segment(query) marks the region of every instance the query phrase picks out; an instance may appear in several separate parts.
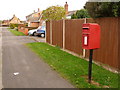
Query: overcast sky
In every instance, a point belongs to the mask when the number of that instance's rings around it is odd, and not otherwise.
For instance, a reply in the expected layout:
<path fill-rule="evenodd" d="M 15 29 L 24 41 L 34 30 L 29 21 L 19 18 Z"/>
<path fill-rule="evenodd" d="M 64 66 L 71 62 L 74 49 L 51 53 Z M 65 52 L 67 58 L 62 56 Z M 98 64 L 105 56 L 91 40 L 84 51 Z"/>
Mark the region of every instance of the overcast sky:
<path fill-rule="evenodd" d="M 18 18 L 22 19 L 20 20 L 24 20 L 26 19 L 25 16 L 29 15 L 31 13 L 35 10 L 37 11 L 39 7 L 41 9 L 39 10 L 44 10 L 50 6 L 57 5 L 64 6 L 65 2 L 67 1 L 69 6 L 69 11 L 73 10 L 77 10 L 82 9 L 86 2 L 87 1 L 89 0 L 2 0 L 0 2 L 0 20 L 9 19 L 11 19 L 14 13 Z"/>

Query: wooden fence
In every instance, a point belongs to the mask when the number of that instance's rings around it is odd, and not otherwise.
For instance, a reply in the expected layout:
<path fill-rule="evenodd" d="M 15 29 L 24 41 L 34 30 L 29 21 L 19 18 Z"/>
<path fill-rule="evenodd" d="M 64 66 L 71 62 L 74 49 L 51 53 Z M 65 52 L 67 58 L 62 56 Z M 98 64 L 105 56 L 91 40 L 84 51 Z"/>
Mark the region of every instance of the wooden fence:
<path fill-rule="evenodd" d="M 83 55 L 82 42 L 81 43 L 82 35 L 82 25 L 86 20 L 86 23 L 98 23 L 101 27 L 101 48 L 99 49 L 94 50 L 93 58 L 95 62 L 96 61 L 97 61 L 110 66 L 118 69 L 118 25 L 119 27 L 118 23 L 120 20 L 120 18 L 100 18 L 98 19 L 94 19 L 96 20 L 90 19 L 86 19 L 88 20 L 83 19 L 65 20 L 56 21 L 46 22 L 47 29 L 46 30 L 46 42 L 50 44 L 59 46 L 64 49 L 67 50 L 71 51 L 79 55 Z M 85 58 L 88 58 L 89 54 L 89 51 L 87 50 L 85 50 Z"/>

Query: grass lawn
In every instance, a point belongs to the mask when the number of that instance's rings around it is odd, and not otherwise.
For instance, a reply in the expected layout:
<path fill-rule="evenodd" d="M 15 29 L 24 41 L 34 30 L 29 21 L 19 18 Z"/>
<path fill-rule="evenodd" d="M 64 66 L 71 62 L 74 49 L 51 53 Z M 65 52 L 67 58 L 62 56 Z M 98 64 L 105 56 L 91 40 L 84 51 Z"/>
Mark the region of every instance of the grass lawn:
<path fill-rule="evenodd" d="M 84 78 L 87 76 L 88 72 L 88 62 L 84 60 L 70 54 L 66 52 L 61 50 L 57 47 L 53 47 L 45 43 L 30 43 L 26 45 L 28 46 L 28 47 L 32 49 L 32 51 L 36 52 L 38 55 L 39 56 L 47 63 L 51 66 L 53 70 L 57 71 L 62 77 L 66 79 L 74 85 L 75 87 L 80 88 L 100 88 L 107 87 L 114 88 L 118 88 L 118 74 L 115 74 L 109 71 L 108 71 L 101 67 L 94 64 L 93 65 L 93 69 L 92 74 L 94 83 L 97 83 L 95 84 L 89 84 L 86 80 L 88 79 Z"/>
<path fill-rule="evenodd" d="M 9 29 L 10 32 L 17 36 L 25 36 L 25 34 L 16 30 L 11 30 Z"/>

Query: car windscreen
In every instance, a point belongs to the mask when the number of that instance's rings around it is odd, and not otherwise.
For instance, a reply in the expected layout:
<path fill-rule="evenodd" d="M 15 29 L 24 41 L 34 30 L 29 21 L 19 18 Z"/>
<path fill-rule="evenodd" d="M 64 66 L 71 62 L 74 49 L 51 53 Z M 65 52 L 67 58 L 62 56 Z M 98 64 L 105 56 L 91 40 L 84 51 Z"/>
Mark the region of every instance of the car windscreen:
<path fill-rule="evenodd" d="M 47 27 L 43 26 L 42 25 L 41 30 L 46 30 L 46 28 Z"/>
<path fill-rule="evenodd" d="M 37 30 L 37 32 L 46 32 L 43 30 Z"/>

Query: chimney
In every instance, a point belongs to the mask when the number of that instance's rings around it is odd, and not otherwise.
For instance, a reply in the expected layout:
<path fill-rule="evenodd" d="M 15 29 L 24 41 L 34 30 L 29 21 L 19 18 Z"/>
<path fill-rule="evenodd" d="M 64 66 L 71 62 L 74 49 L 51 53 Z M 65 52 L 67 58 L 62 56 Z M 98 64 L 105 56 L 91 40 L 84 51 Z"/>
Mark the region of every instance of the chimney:
<path fill-rule="evenodd" d="M 15 17 L 15 14 L 12 16 Z"/>
<path fill-rule="evenodd" d="M 67 15 L 68 13 L 68 5 L 66 1 L 66 4 L 64 6 L 66 13 Z"/>
<path fill-rule="evenodd" d="M 40 8 L 38 8 L 38 12 L 40 12 Z"/>
<path fill-rule="evenodd" d="M 35 9 L 33 12 L 35 13 Z"/>
<path fill-rule="evenodd" d="M 40 17 L 40 15 L 42 14 L 38 13 L 38 17 Z"/>

